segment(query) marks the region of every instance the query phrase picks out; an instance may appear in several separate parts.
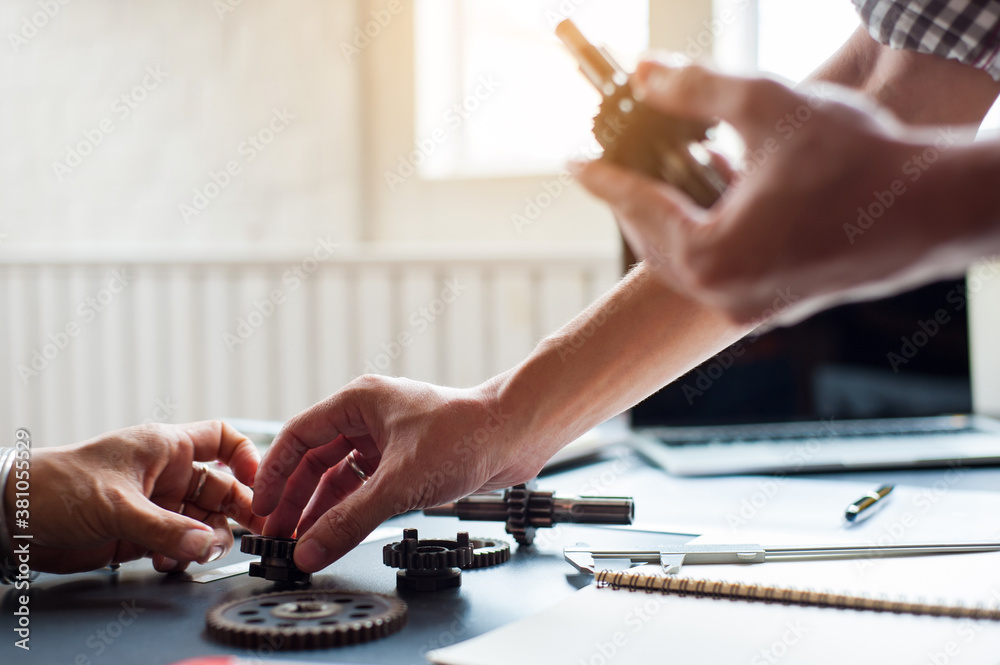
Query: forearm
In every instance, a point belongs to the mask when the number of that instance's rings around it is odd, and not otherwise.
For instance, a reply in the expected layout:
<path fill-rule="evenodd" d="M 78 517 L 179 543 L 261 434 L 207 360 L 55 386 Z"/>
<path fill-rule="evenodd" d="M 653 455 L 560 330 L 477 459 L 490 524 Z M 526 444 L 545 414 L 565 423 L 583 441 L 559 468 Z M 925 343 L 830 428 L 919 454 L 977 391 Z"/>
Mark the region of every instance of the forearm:
<path fill-rule="evenodd" d="M 502 409 L 518 419 L 518 428 L 538 440 L 540 448 L 550 454 L 590 428 L 628 408 L 740 338 L 750 327 L 733 325 L 721 315 L 668 289 L 641 264 L 613 289 L 554 335 L 544 340 L 522 364 L 493 380 Z"/>
<path fill-rule="evenodd" d="M 856 89 L 880 105 L 891 110 L 904 123 L 916 125 L 946 125 L 979 124 L 1000 92 L 1000 85 L 984 72 L 959 62 L 932 55 L 890 48 L 874 41 L 864 28 L 859 28 L 841 48 L 808 78 L 815 80 L 828 81 Z"/>

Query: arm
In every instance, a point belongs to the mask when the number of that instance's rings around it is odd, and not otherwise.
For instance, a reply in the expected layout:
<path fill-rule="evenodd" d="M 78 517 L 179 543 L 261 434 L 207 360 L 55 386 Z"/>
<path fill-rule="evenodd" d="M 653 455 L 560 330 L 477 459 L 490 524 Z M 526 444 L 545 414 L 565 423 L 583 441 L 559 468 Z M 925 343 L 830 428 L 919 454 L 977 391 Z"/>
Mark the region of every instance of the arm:
<path fill-rule="evenodd" d="M 863 27 L 859 27 L 844 45 L 809 77 L 812 81 L 826 81 L 855 89 L 880 106 L 892 111 L 900 121 L 914 125 L 979 125 L 1000 92 L 1000 84 L 984 72 L 956 61 L 916 52 L 889 48 L 874 41 Z"/>
<path fill-rule="evenodd" d="M 255 484 L 254 511 L 268 516 L 264 534 L 288 536 L 297 530 L 296 564 L 305 571 L 317 571 L 347 553 L 384 520 L 405 511 L 435 506 L 482 490 L 501 489 L 533 478 L 552 454 L 579 434 L 623 410 L 740 337 L 747 328 L 730 324 L 721 316 L 667 289 L 641 265 L 624 278 L 612 291 L 540 345 L 522 364 L 474 389 L 458 390 L 378 376 L 361 377 L 330 398 L 289 420 L 263 459 Z M 364 486 L 343 459 L 352 449 L 361 454 L 358 462 L 372 478 Z"/>
<path fill-rule="evenodd" d="M 255 484 L 254 510 L 268 517 L 265 534 L 287 536 L 297 532 L 296 562 L 304 571 L 317 571 L 345 554 L 385 519 L 404 511 L 437 505 L 480 490 L 499 489 L 532 478 L 554 452 L 588 428 L 625 409 L 742 336 L 753 323 L 730 324 L 727 317 L 664 286 L 651 276 L 671 269 L 671 262 L 662 257 L 666 242 L 656 242 L 660 257 L 641 265 L 597 303 L 543 343 L 522 364 L 472 390 L 452 390 L 404 380 L 373 376 L 359 378 L 341 391 L 290 420 L 263 460 Z M 672 206 L 668 193 L 624 171 L 610 169 L 601 174 L 602 191 L 615 200 L 619 215 L 635 216 L 646 206 Z M 343 459 L 354 450 L 361 455 L 357 462 L 373 478 L 364 485 Z M 773 303 L 774 291 L 762 293 L 762 302 Z M 675 205 L 664 214 L 678 215 L 686 210 Z"/>
<path fill-rule="evenodd" d="M 856 86 L 865 96 L 808 84 L 796 92 L 769 80 L 728 77 L 697 67 L 674 70 L 653 62 L 642 63 L 634 81 L 646 94 L 647 102 L 665 113 L 707 121 L 722 119 L 733 125 L 746 141 L 748 166 L 739 182 L 710 210 L 700 209 L 675 189 L 599 162 L 575 166 L 582 184 L 614 207 L 626 238 L 641 257 L 649 246 L 670 245 L 671 255 L 656 273 L 667 284 L 743 323 L 759 316 L 775 289 L 789 288 L 802 299 L 781 316 L 788 323 L 840 302 L 882 296 L 963 271 L 969 263 L 1000 248 L 1000 228 L 990 165 L 997 144 L 968 145 L 959 130 L 927 131 L 899 123 L 889 112 L 917 125 L 981 121 L 1000 88 L 987 74 L 962 64 L 929 55 L 891 50 L 875 43 L 860 31 L 814 77 Z"/>

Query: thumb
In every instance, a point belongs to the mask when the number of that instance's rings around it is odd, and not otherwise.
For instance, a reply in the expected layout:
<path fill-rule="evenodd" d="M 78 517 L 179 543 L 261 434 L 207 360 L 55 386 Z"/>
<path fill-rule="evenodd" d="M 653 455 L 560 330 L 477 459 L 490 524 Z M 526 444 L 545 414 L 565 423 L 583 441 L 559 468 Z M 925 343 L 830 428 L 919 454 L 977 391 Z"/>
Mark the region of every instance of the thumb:
<path fill-rule="evenodd" d="M 747 78 L 725 75 L 698 65 L 676 68 L 654 61 L 643 61 L 637 68 L 632 80 L 637 92 L 647 105 L 663 113 L 706 122 L 714 122 L 719 119 L 729 122 L 750 144 L 761 141 L 773 134 L 775 122 L 802 103 L 800 96 L 789 88 L 773 80 L 762 78 Z"/>
<path fill-rule="evenodd" d="M 213 559 L 224 551 L 223 544 L 217 543 L 212 527 L 196 520 L 168 510 L 146 500 L 131 504 L 122 512 L 117 537 L 124 540 L 136 543 L 155 553 L 180 561 L 195 561 L 203 563 Z"/>
<path fill-rule="evenodd" d="M 294 552 L 295 564 L 303 571 L 312 573 L 322 569 L 340 558 L 356 546 L 384 521 L 398 513 L 391 508 L 389 497 L 386 492 L 380 490 L 377 481 L 372 480 L 328 510 L 299 539 Z"/>

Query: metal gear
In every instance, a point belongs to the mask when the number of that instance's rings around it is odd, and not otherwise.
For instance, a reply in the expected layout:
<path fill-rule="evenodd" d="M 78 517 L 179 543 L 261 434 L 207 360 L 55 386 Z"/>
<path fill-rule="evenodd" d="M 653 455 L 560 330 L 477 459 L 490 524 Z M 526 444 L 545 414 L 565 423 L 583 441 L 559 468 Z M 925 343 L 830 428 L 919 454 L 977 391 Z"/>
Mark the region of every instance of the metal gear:
<path fill-rule="evenodd" d="M 526 483 L 517 485 L 505 491 L 504 500 L 507 506 L 508 516 L 506 527 L 507 533 L 511 534 L 520 545 L 529 546 L 533 543 L 535 533 L 537 528 L 547 528 L 553 526 L 553 493 L 537 491 L 535 481 L 533 480 Z"/>
<path fill-rule="evenodd" d="M 275 650 L 295 650 L 329 648 L 357 644 L 382 638 L 398 631 L 406 624 L 407 605 L 397 598 L 376 594 L 346 591 L 287 591 L 267 594 L 220 604 L 206 614 L 207 633 L 213 640 L 236 647 L 251 648 L 267 646 Z"/>
<path fill-rule="evenodd" d="M 408 590 L 423 591 L 434 591 L 461 586 L 461 568 L 469 567 L 473 561 L 473 547 L 467 532 L 458 533 L 456 540 L 425 539 L 420 541 L 417 529 L 404 529 L 402 541 L 385 545 L 383 549 L 383 563 L 387 566 L 400 569 L 397 574 L 397 587 Z"/>
<path fill-rule="evenodd" d="M 253 535 L 243 535 L 241 539 L 240 551 L 261 557 L 261 562 L 250 562 L 249 575 L 283 583 L 308 583 L 311 579 L 311 575 L 302 571 L 295 566 L 293 558 L 296 540 L 292 539 L 275 538 Z"/>
<path fill-rule="evenodd" d="M 470 569 L 479 569 L 498 565 L 507 562 L 510 558 L 510 543 L 499 539 L 479 538 L 471 538 L 470 543 L 473 548 L 473 555 L 471 564 L 467 567 Z"/>
<path fill-rule="evenodd" d="M 449 516 L 471 521 L 501 521 L 506 523 L 506 532 L 512 535 L 521 546 L 532 545 L 536 529 L 551 527 L 557 523 L 616 524 L 629 525 L 634 520 L 634 501 L 628 497 L 586 497 L 568 498 L 556 497 L 552 492 L 535 490 L 535 482 L 531 481 L 511 488 L 501 493 L 470 496 L 451 503 L 423 510 L 426 516 Z"/>

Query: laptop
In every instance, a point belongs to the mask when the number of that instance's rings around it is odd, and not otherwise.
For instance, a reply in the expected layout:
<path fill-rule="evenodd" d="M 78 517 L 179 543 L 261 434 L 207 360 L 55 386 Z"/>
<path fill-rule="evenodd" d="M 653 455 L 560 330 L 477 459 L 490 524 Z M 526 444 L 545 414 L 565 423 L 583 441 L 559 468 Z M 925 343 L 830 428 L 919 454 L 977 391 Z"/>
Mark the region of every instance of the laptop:
<path fill-rule="evenodd" d="M 880 301 L 844 305 L 815 316 L 799 324 L 743 339 L 631 409 L 632 445 L 642 455 L 673 474 L 688 476 L 764 473 L 783 473 L 1000 464 L 1000 421 L 971 414 L 972 403 L 965 279 L 936 283 Z"/>

